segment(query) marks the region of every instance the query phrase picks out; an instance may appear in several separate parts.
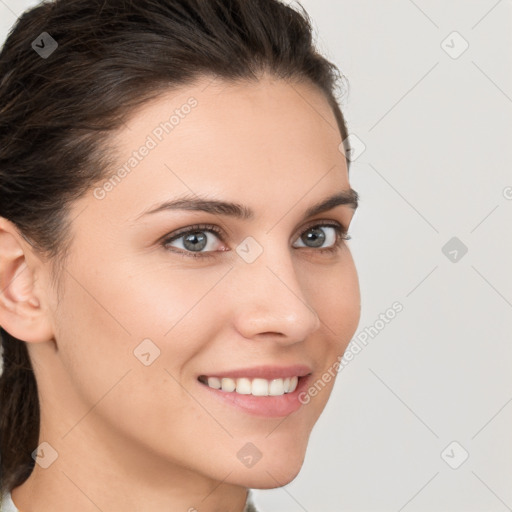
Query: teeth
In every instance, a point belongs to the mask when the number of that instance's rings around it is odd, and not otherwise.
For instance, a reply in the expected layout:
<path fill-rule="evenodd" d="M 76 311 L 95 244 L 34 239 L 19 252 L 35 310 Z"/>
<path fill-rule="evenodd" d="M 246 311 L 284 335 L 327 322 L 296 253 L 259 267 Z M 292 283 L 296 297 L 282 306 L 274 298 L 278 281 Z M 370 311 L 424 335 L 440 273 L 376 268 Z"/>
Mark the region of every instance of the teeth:
<path fill-rule="evenodd" d="M 251 394 L 251 382 L 249 379 L 245 378 L 238 378 L 236 382 L 236 392 L 240 394 Z"/>
<path fill-rule="evenodd" d="M 298 380 L 298 376 L 293 377 L 288 377 L 284 379 L 281 378 L 270 380 L 259 378 L 252 379 L 246 378 L 237 378 L 239 379 L 210 377 L 206 379 L 202 379 L 209 387 L 227 392 L 234 392 L 246 395 L 251 394 L 254 396 L 280 396 L 284 394 L 293 392 L 297 388 Z"/>
<path fill-rule="evenodd" d="M 228 378 L 222 378 L 221 383 L 221 389 L 225 391 L 231 392 L 235 390 L 236 388 L 236 383 L 234 379 Z"/>
<path fill-rule="evenodd" d="M 257 378 L 252 380 L 252 387 L 251 394 L 255 396 L 268 396 L 269 394 L 269 381 L 265 379 Z"/>
<path fill-rule="evenodd" d="M 207 381 L 209 387 L 211 387 L 215 389 L 221 389 L 221 380 L 215 377 L 209 377 Z"/>
<path fill-rule="evenodd" d="M 275 379 L 270 382 L 270 384 L 268 390 L 268 394 L 271 396 L 279 396 L 284 394 L 285 390 L 283 379 Z"/>

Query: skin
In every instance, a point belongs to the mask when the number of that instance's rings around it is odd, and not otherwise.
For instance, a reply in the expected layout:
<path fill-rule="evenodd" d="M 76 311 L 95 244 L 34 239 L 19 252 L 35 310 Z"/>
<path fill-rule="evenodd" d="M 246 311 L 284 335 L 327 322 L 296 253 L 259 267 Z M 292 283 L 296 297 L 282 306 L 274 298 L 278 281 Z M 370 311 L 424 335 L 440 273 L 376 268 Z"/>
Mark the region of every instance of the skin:
<path fill-rule="evenodd" d="M 359 323 L 360 297 L 356 268 L 346 241 L 334 254 L 321 254 L 316 247 L 304 247 L 299 236 L 317 221 L 333 221 L 348 229 L 355 210 L 345 204 L 303 221 L 305 210 L 336 192 L 349 189 L 348 171 L 335 118 L 323 94 L 310 85 L 284 82 L 263 75 L 258 82 L 231 84 L 204 79 L 178 91 L 167 92 L 138 110 L 111 139 L 120 167 L 168 114 L 194 96 L 199 104 L 104 199 L 96 199 L 92 189 L 72 205 L 72 245 L 56 289 L 52 286 L 50 263 L 37 255 L 8 220 L 0 218 L 0 316 L 0 323 L 9 333 L 27 342 L 41 397 L 41 442 L 48 442 L 59 456 L 46 470 L 37 464 L 27 481 L 12 491 L 13 502 L 24 512 L 77 511 L 161 511 L 242 512 L 248 488 L 275 488 L 293 481 L 301 468 L 311 430 L 325 406 L 334 384 L 333 378 L 315 398 L 284 419 L 251 415 L 210 397 L 196 376 L 221 370 L 266 365 L 309 364 L 315 382 L 344 351 Z M 239 203 L 255 210 L 250 220 L 196 211 L 173 210 L 135 218 L 158 203 L 191 193 Z M 197 223 L 216 224 L 223 232 L 222 238 L 207 232 L 212 258 L 181 257 L 183 238 L 164 248 L 162 237 Z M 236 247 L 249 235 L 262 246 L 263 253 L 250 265 L 237 254 Z M 134 356 L 134 349 L 147 337 L 160 349 L 160 355 L 147 367 Z M 249 441 L 263 454 L 260 461 L 248 469 L 236 454 Z M 323 227 L 329 239 L 333 230 Z"/>

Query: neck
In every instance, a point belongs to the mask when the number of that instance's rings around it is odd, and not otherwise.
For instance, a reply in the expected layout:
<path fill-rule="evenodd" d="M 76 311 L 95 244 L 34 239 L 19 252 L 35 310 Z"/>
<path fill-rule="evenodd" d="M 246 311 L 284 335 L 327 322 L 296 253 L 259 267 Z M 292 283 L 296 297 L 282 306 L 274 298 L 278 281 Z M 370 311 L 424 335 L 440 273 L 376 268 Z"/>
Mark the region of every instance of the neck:
<path fill-rule="evenodd" d="M 142 448 L 138 449 L 109 439 L 102 439 L 97 429 L 88 430 L 82 425 L 74 435 L 70 435 L 63 440 L 60 436 L 41 435 L 41 439 L 46 439 L 59 455 L 46 470 L 36 463 L 31 475 L 22 485 L 15 488 L 11 493 L 14 504 L 22 512 L 53 512 L 57 510 L 72 510 L 76 512 L 95 512 L 99 510 L 113 512 L 124 512 L 129 509 L 141 512 L 166 512 L 170 510 L 188 512 L 243 512 L 247 498 L 247 488 L 213 479 L 168 461 Z M 51 456 L 49 448 L 43 456 Z"/>
<path fill-rule="evenodd" d="M 45 441 L 51 446 L 41 452 L 30 476 L 23 484 L 13 489 L 11 494 L 13 502 L 20 512 L 54 512 L 58 510 L 72 510 L 76 512 L 124 512 L 131 509 L 140 512 L 166 512 L 170 510 L 184 512 L 243 512 L 247 498 L 247 487 L 225 481 L 232 471 L 220 472 L 216 466 L 211 469 L 212 474 L 201 471 L 190 464 L 190 455 L 173 447 L 174 456 L 164 454 L 144 443 L 144 421 L 135 417 L 128 420 L 140 424 L 141 437 L 135 439 L 126 434 L 126 430 L 116 428 L 115 424 L 106 422 L 101 411 L 102 403 L 92 409 L 85 406 L 71 384 L 64 385 L 66 374 L 55 359 L 52 372 L 53 379 L 47 379 L 45 375 L 37 375 L 43 396 L 52 397 L 43 401 L 40 413 L 40 426 L 39 445 Z"/>
<path fill-rule="evenodd" d="M 158 482 L 152 481 L 151 484 L 139 481 L 137 485 L 112 478 L 107 478 L 100 484 L 101 477 L 92 481 L 83 480 L 82 472 L 79 476 L 73 466 L 64 470 L 60 464 L 61 478 L 55 471 L 50 478 L 41 474 L 42 470 L 34 470 L 33 474 L 23 484 L 12 491 L 12 499 L 19 512 L 53 512 L 57 510 L 72 510 L 76 512 L 98 512 L 98 510 L 113 512 L 124 512 L 128 510 L 136 510 L 142 512 L 166 512 L 170 510 L 192 512 L 243 512 L 247 498 L 247 489 L 218 482 L 209 484 L 189 481 L 181 488 L 165 482 L 163 478 Z"/>

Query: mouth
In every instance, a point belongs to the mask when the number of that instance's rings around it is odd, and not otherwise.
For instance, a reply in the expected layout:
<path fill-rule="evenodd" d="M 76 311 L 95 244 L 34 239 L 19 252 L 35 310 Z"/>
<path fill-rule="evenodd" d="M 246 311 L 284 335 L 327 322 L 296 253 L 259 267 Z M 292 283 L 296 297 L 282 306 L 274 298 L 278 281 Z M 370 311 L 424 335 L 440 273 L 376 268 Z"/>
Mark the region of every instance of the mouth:
<path fill-rule="evenodd" d="M 262 367 L 223 372 L 219 374 L 197 376 L 197 380 L 206 395 L 231 407 L 241 412 L 262 417 L 285 417 L 304 406 L 300 399 L 300 394 L 308 387 L 312 374 L 311 368 L 301 365 L 289 367 Z"/>
<path fill-rule="evenodd" d="M 235 393 L 243 395 L 262 396 L 281 396 L 285 394 L 292 393 L 296 390 L 299 381 L 302 377 L 296 376 L 272 379 L 240 377 L 242 378 L 222 377 L 211 377 L 200 375 L 197 380 L 213 389 L 229 393 Z"/>

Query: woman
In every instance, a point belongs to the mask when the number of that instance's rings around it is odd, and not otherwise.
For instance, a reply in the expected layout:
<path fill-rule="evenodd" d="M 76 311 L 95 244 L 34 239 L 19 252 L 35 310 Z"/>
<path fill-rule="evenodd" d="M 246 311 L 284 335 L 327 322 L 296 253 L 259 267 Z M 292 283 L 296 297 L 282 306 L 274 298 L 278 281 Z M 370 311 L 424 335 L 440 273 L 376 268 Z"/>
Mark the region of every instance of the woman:
<path fill-rule="evenodd" d="M 0 385 L 0 443 L 3 510 L 42 512 L 59 510 L 92 511 L 255 511 L 249 490 L 281 487 L 294 479 L 302 466 L 309 436 L 331 393 L 339 360 L 356 329 L 361 311 L 357 272 L 345 240 L 358 198 L 348 181 L 347 128 L 334 94 L 340 72 L 314 49 L 308 15 L 273 0 L 70 0 L 45 3 L 23 14 L 9 36 L 0 57 L 0 318 L 4 364 Z"/>

